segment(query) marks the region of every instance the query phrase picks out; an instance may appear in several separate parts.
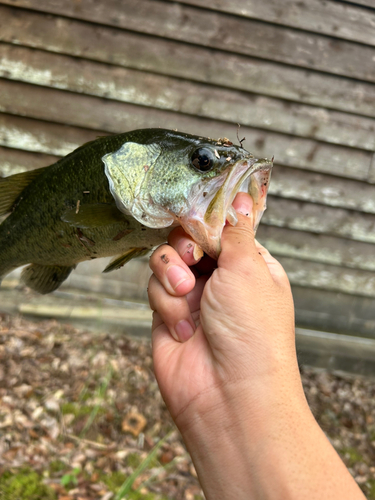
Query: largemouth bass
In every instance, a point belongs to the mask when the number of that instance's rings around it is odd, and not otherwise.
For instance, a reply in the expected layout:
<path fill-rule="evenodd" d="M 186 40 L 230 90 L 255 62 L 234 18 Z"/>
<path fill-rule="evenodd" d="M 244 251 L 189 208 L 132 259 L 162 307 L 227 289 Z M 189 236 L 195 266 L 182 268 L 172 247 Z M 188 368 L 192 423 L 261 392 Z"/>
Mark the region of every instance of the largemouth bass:
<path fill-rule="evenodd" d="M 257 226 L 264 210 L 273 160 L 255 158 L 241 146 L 234 145 L 227 139 L 214 140 L 163 129 L 144 129 L 98 139 L 82 146 L 50 166 L 0 179 L 0 216 L 9 214 L 0 226 L 0 280 L 11 271 L 27 264 L 21 276 L 26 285 L 44 295 L 57 289 L 79 262 L 100 257 L 116 256 L 103 272 L 108 272 L 121 267 L 132 258 L 144 255 L 157 245 L 164 243 L 173 227 L 180 225 L 190 234 L 203 251 L 215 258 L 219 256 L 221 234 L 226 221 L 236 225 L 237 218 L 231 203 L 239 190 L 250 193 L 254 200 L 255 227 Z"/>

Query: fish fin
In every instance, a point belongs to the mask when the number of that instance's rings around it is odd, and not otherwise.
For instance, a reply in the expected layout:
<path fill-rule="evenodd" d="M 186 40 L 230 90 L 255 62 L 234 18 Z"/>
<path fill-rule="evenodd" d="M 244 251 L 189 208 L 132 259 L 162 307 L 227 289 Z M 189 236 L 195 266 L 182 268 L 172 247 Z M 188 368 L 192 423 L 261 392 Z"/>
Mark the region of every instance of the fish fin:
<path fill-rule="evenodd" d="M 0 286 L 5 276 L 9 274 L 11 272 L 19 266 L 10 265 L 10 266 L 0 262 Z"/>
<path fill-rule="evenodd" d="M 50 266 L 37 264 L 31 264 L 22 270 L 21 279 L 27 286 L 41 294 L 47 294 L 57 289 L 68 277 L 72 270 L 76 267 L 75 265 L 70 267 L 54 265 Z"/>
<path fill-rule="evenodd" d="M 4 178 L 0 178 L 0 216 L 4 215 L 10 212 L 16 201 L 19 196 L 26 187 L 48 167 L 43 167 L 41 168 L 16 174 Z"/>
<path fill-rule="evenodd" d="M 134 258 L 138 258 L 143 256 L 147 254 L 150 250 L 150 248 L 131 248 L 124 254 L 120 256 L 113 259 L 104 270 L 103 273 L 107 273 L 111 271 L 119 269 L 125 265 L 129 261 Z"/>
<path fill-rule="evenodd" d="M 73 208 L 65 210 L 61 218 L 64 222 L 66 222 L 72 226 L 82 228 L 87 228 L 105 226 L 121 222 L 124 223 L 129 223 L 128 219 L 125 216 L 116 206 L 115 204 L 83 204 L 81 205 L 77 203 L 77 206 Z"/>

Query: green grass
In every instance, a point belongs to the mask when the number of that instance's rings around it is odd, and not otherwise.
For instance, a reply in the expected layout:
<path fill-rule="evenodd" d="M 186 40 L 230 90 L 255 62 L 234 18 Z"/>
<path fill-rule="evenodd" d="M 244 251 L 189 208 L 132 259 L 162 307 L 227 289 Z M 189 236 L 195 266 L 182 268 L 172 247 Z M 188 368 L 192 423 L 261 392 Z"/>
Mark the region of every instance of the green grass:
<path fill-rule="evenodd" d="M 147 456 L 139 465 L 136 469 L 123 483 L 118 490 L 113 500 L 121 500 L 125 498 L 131 498 L 130 496 L 133 492 L 136 493 L 132 488 L 133 484 L 138 477 L 142 474 L 145 469 L 150 468 L 150 464 L 151 464 L 155 461 L 158 450 L 159 450 L 169 437 L 170 433 L 162 439 L 157 443 Z M 132 497 L 135 499 L 143 497 Z"/>
<path fill-rule="evenodd" d="M 7 471 L 0 477 L 0 500 L 56 500 L 56 493 L 51 488 L 44 484 L 42 476 L 28 468 L 23 468 L 15 472 Z"/>

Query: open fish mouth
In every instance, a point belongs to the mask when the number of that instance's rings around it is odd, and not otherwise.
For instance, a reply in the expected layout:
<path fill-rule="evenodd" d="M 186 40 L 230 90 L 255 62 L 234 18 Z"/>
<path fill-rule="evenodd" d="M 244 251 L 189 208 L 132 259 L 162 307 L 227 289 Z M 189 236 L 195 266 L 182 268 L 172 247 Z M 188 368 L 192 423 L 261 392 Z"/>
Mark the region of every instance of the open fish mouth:
<path fill-rule="evenodd" d="M 253 199 L 253 218 L 255 232 L 266 207 L 266 201 L 273 163 L 273 159 L 252 159 L 242 160 L 227 169 L 220 176 L 196 184 L 190 192 L 187 205 L 191 208 L 178 219 L 180 223 L 186 232 L 190 234 L 203 251 L 215 259 L 219 256 L 221 248 L 221 235 L 227 220 L 232 225 L 237 225 L 237 215 L 232 205 L 234 199 L 238 192 L 244 192 L 250 194 Z"/>

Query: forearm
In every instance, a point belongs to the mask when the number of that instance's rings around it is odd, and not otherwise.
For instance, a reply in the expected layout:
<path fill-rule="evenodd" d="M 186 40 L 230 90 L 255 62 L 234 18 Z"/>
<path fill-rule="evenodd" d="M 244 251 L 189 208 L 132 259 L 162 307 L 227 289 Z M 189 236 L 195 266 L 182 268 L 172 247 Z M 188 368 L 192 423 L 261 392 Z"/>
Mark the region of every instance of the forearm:
<path fill-rule="evenodd" d="M 251 408 L 243 395 L 238 403 L 236 397 L 200 415 L 196 413 L 191 425 L 183 429 L 183 436 L 194 462 L 203 489 L 208 500 L 246 500 L 314 500 L 363 500 L 364 496 L 318 425 L 312 415 L 304 398 L 299 395 L 286 401 L 282 392 L 278 400 L 269 401 L 260 394 L 259 401 L 255 402 L 256 409 L 254 412 L 254 394 L 251 398 Z"/>

